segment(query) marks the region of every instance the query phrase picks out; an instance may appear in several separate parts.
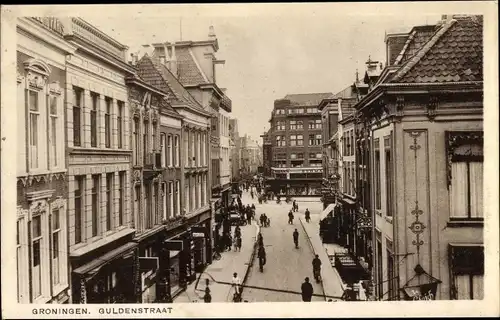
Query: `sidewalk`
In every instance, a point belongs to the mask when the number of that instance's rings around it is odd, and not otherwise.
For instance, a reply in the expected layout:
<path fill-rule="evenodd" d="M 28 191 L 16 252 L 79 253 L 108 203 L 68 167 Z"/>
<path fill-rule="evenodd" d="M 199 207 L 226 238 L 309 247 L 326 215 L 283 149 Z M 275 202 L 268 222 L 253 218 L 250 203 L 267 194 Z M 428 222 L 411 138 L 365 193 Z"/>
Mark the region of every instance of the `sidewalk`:
<path fill-rule="evenodd" d="M 319 215 L 311 215 L 311 220 L 308 224 L 302 215 L 298 218 L 306 233 L 311 247 L 314 253 L 319 255 L 319 257 L 322 261 L 321 276 L 323 280 L 322 283 L 324 292 L 327 297 L 326 299 L 341 300 L 339 299 L 328 298 L 328 296 L 341 297 L 344 291 L 345 287 L 338 272 L 329 262 L 330 260 L 321 240 L 319 234 Z"/>
<path fill-rule="evenodd" d="M 210 293 L 212 297 L 212 302 L 232 302 L 231 286 L 226 284 L 215 283 L 212 278 L 217 281 L 231 283 L 234 272 L 238 273 L 238 277 L 243 281 L 248 270 L 251 257 L 254 250 L 254 245 L 259 227 L 253 222 L 254 224 L 240 227 L 242 232 L 242 245 L 241 252 L 228 251 L 221 253 L 221 259 L 213 261 L 211 265 L 208 265 L 201 277 L 197 273 L 197 280 L 188 285 L 187 289 L 174 299 L 174 303 L 203 302 L 204 291 L 206 287 L 205 283 L 205 279 L 209 279 L 209 283 Z M 232 230 L 234 233 L 234 226 Z"/>

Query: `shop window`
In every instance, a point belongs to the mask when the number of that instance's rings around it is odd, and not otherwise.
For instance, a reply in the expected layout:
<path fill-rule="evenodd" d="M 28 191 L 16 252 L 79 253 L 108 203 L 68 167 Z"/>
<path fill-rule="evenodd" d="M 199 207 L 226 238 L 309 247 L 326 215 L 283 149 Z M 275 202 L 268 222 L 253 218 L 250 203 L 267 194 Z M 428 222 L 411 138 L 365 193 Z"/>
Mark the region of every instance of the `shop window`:
<path fill-rule="evenodd" d="M 484 298 L 484 247 L 481 245 L 455 245 L 449 244 L 449 256 L 451 276 L 451 292 L 450 297 L 454 300 L 476 300 Z"/>

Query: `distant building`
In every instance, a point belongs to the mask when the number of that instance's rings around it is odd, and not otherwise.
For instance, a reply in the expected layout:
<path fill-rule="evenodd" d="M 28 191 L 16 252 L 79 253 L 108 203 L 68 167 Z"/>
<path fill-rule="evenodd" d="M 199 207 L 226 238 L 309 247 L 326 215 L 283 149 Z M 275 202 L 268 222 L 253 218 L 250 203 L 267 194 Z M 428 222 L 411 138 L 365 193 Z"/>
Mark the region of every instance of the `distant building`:
<path fill-rule="evenodd" d="M 323 138 L 321 114 L 317 108 L 322 100 L 330 97 L 333 93 L 312 93 L 310 94 L 290 94 L 281 99 L 275 100 L 270 122 L 271 126 L 269 138 L 272 142 L 272 160 L 271 175 L 273 179 L 269 181 L 275 194 L 296 196 L 313 195 L 320 195 L 323 172 L 322 161 L 322 150 Z"/>
<path fill-rule="evenodd" d="M 229 121 L 229 129 L 230 141 L 232 145 L 231 152 L 230 162 L 231 166 L 232 180 L 233 182 L 239 181 L 240 177 L 241 155 L 240 157 L 241 151 L 241 142 L 239 134 L 238 125 L 238 119 L 232 117 Z"/>

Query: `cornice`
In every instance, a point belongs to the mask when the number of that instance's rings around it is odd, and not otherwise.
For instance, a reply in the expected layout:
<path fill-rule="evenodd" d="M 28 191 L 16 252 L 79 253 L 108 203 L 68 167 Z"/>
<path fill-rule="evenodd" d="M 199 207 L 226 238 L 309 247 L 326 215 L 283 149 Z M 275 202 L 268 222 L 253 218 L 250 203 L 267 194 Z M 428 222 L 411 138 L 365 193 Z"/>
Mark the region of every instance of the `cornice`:
<path fill-rule="evenodd" d="M 53 33 L 37 23 L 32 21 L 25 17 L 19 17 L 17 20 L 17 28 L 18 28 L 42 40 L 68 54 L 73 54 L 77 49 L 77 47 L 69 43 L 59 36 Z"/>

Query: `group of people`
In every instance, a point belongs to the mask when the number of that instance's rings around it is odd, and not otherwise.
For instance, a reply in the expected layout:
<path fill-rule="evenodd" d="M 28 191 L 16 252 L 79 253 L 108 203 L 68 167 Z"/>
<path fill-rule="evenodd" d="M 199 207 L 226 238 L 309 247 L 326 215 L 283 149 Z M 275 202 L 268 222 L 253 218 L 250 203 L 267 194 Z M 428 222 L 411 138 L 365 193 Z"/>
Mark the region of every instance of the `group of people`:
<path fill-rule="evenodd" d="M 309 277 L 306 277 L 304 282 L 301 287 L 302 299 L 305 302 L 311 302 L 314 291 L 311 283 Z M 313 275 L 315 279 L 319 282 L 321 278 L 320 273 L 321 275 L 321 260 L 319 259 L 319 255 L 316 254 L 315 257 L 312 262 L 313 270 Z"/>
<path fill-rule="evenodd" d="M 270 225 L 270 218 L 264 213 L 262 214 L 261 214 L 259 218 L 260 224 L 263 227 L 269 227 Z"/>

